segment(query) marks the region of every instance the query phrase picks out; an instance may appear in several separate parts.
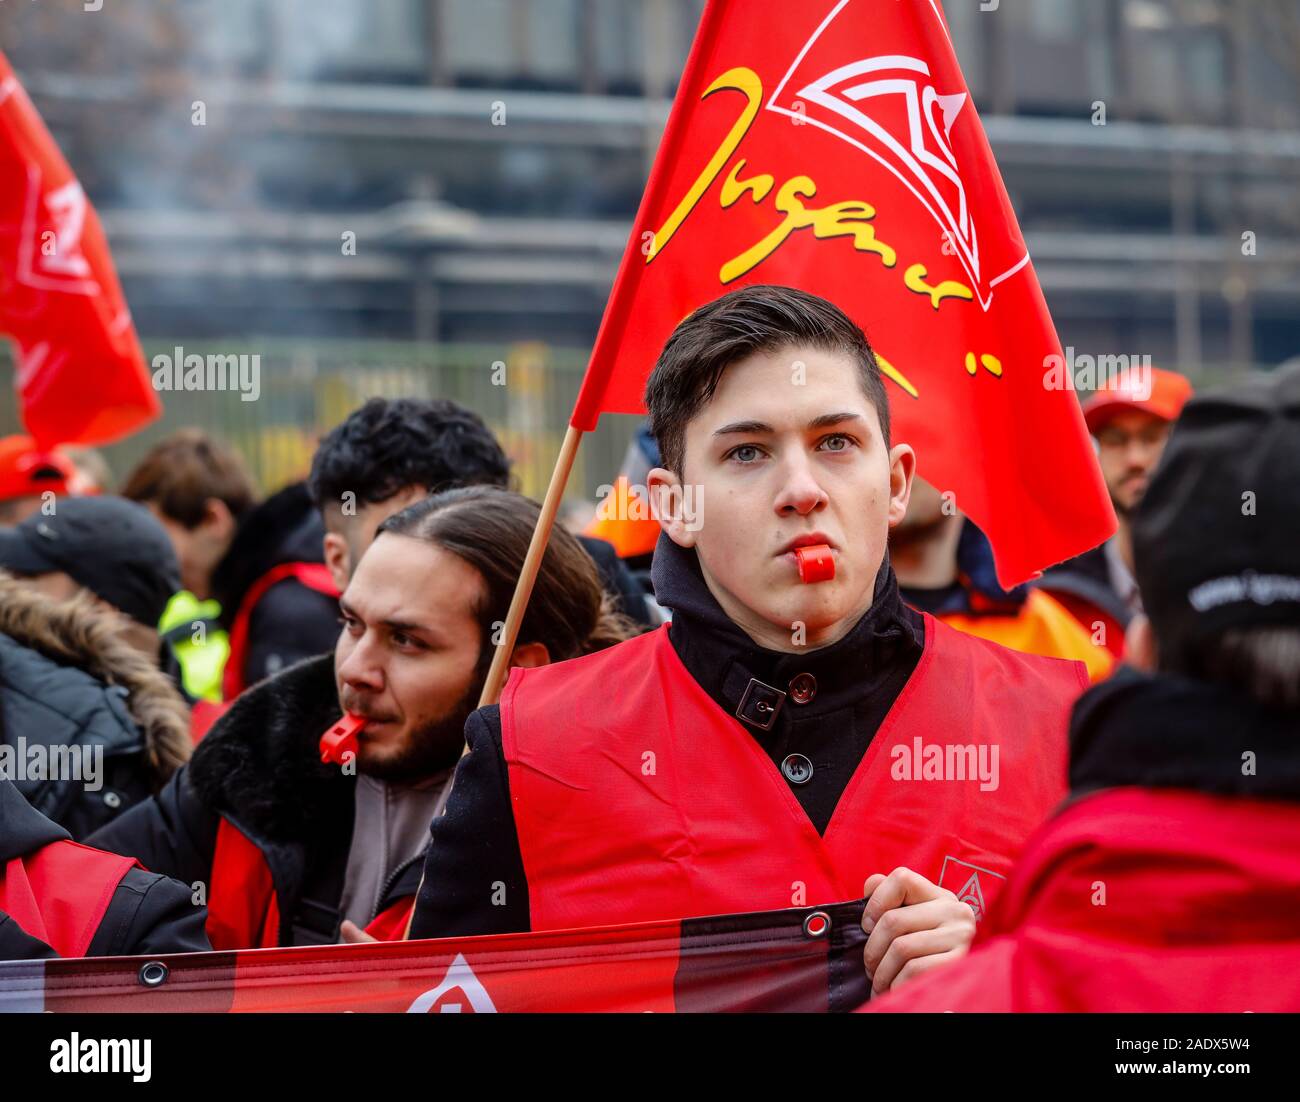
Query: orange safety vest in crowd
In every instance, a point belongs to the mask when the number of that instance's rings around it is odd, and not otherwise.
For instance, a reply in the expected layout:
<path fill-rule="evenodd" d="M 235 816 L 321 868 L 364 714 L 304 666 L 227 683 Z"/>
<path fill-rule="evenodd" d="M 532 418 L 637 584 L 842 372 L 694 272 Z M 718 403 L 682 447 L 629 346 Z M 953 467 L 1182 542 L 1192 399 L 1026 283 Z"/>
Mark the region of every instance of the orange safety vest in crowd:
<path fill-rule="evenodd" d="M 924 653 L 846 786 L 824 835 L 819 835 L 776 766 L 749 731 L 711 699 L 682 665 L 664 628 L 601 652 L 549 667 L 513 670 L 500 702 L 502 739 L 534 930 L 705 916 L 856 899 L 868 876 L 906 866 L 966 899 L 981 916 L 1001 886 L 1023 844 L 1066 793 L 1067 727 L 1071 703 L 1088 684 L 1082 664 L 1021 654 L 965 636 L 925 615 Z"/>
<path fill-rule="evenodd" d="M 228 655 L 222 678 L 222 696 L 225 701 L 232 701 L 248 686 L 243 671 L 249 648 L 249 632 L 252 613 L 259 601 L 272 586 L 288 578 L 294 578 L 306 587 L 329 597 L 337 598 L 341 595 L 326 564 L 302 561 L 279 564 L 264 574 L 247 590 L 231 625 Z"/>
<path fill-rule="evenodd" d="M 941 613 L 940 618 L 948 625 L 964 633 L 988 640 L 1024 653 L 1077 660 L 1085 663 L 1091 682 L 1103 681 L 1113 671 L 1115 660 L 1103 634 L 1095 644 L 1093 638 L 1055 597 L 1039 589 L 1031 589 L 1021 607 L 1013 613 Z"/>
<path fill-rule="evenodd" d="M 275 947 L 280 945 L 280 911 L 271 871 L 259 847 L 223 816 L 219 824 L 210 879 L 206 931 L 213 950 L 222 950 Z M 366 932 L 380 941 L 402 940 L 415 899 L 413 895 L 398 900 L 376 916 L 366 928 Z"/>
<path fill-rule="evenodd" d="M 137 864 L 135 859 L 91 848 L 72 841 L 63 840 L 49 843 L 31 853 L 0 864 L 0 910 L 9 914 L 24 932 L 50 946 L 62 958 L 84 957 L 124 876 Z"/>

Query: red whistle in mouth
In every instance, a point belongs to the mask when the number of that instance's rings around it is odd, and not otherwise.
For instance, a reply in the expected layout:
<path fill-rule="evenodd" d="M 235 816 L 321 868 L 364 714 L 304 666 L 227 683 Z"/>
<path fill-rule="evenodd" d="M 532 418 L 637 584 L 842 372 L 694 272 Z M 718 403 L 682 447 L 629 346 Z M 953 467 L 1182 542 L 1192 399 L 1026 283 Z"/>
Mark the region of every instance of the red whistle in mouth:
<path fill-rule="evenodd" d="M 835 562 L 830 548 L 825 543 L 800 547 L 795 551 L 800 579 L 805 585 L 832 580 L 835 574 Z"/>
<path fill-rule="evenodd" d="M 321 763 L 342 765 L 346 763 L 346 755 L 351 754 L 355 758 L 358 743 L 357 736 L 366 724 L 366 718 L 350 714 L 346 714 L 332 726 L 320 737 L 319 744 Z"/>

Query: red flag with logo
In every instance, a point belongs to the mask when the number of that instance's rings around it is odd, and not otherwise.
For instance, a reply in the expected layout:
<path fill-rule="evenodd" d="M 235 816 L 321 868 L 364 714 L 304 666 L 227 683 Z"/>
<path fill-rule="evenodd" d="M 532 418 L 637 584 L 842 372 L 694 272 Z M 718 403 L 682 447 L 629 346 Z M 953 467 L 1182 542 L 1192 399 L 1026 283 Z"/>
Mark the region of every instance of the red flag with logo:
<path fill-rule="evenodd" d="M 61 443 L 104 444 L 132 432 L 157 417 L 162 407 L 147 375 L 143 357 L 98 218 L 4 55 L 0 53 L 0 332 L 14 337 L 17 347 L 16 384 L 22 421 L 41 447 Z"/>
<path fill-rule="evenodd" d="M 747 283 L 785 284 L 823 296 L 838 304 L 865 330 L 889 383 L 895 438 L 916 448 L 919 474 L 941 489 L 989 535 L 1002 584 L 1009 586 L 1107 539 L 1116 523 L 1075 396 L 1064 380 L 1061 349 L 1013 210 L 959 67 L 938 0 L 710 0 L 704 14 L 573 414 L 572 425 L 590 431 L 602 413 L 641 413 L 644 383 L 670 332 L 691 310 Z"/>

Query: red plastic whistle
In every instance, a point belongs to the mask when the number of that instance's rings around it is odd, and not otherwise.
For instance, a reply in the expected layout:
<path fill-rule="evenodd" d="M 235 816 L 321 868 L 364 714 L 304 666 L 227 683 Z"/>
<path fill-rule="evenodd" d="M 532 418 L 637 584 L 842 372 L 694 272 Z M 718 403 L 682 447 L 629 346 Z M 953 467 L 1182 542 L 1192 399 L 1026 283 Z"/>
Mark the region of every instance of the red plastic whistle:
<path fill-rule="evenodd" d="M 795 552 L 797 560 L 800 579 L 805 585 L 832 580 L 835 574 L 835 562 L 830 548 L 825 543 L 798 547 Z"/>
<path fill-rule="evenodd" d="M 346 754 L 352 754 L 355 758 L 358 742 L 357 736 L 367 723 L 364 717 L 345 713 L 343 717 L 326 731 L 319 740 L 321 763 L 342 765 L 346 763 Z"/>

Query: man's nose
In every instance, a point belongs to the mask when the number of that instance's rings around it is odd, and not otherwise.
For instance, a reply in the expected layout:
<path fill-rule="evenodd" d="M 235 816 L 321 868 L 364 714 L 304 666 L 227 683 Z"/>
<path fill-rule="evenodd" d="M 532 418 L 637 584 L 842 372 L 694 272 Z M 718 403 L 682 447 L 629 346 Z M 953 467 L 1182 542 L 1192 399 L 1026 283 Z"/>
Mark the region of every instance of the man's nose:
<path fill-rule="evenodd" d="M 367 631 L 354 644 L 351 649 L 342 659 L 338 667 L 338 675 L 341 682 L 355 689 L 369 691 L 377 691 L 382 690 L 384 682 L 382 665 L 378 662 L 378 648 L 374 632 Z"/>
<path fill-rule="evenodd" d="M 783 469 L 783 482 L 775 503 L 776 512 L 782 515 L 807 515 L 827 505 L 828 497 L 806 456 L 801 454 L 788 460 Z"/>
<path fill-rule="evenodd" d="M 1135 436 L 1128 443 L 1126 450 L 1126 459 L 1129 464 L 1135 466 L 1147 466 L 1153 462 L 1158 453 L 1158 446 Z"/>

